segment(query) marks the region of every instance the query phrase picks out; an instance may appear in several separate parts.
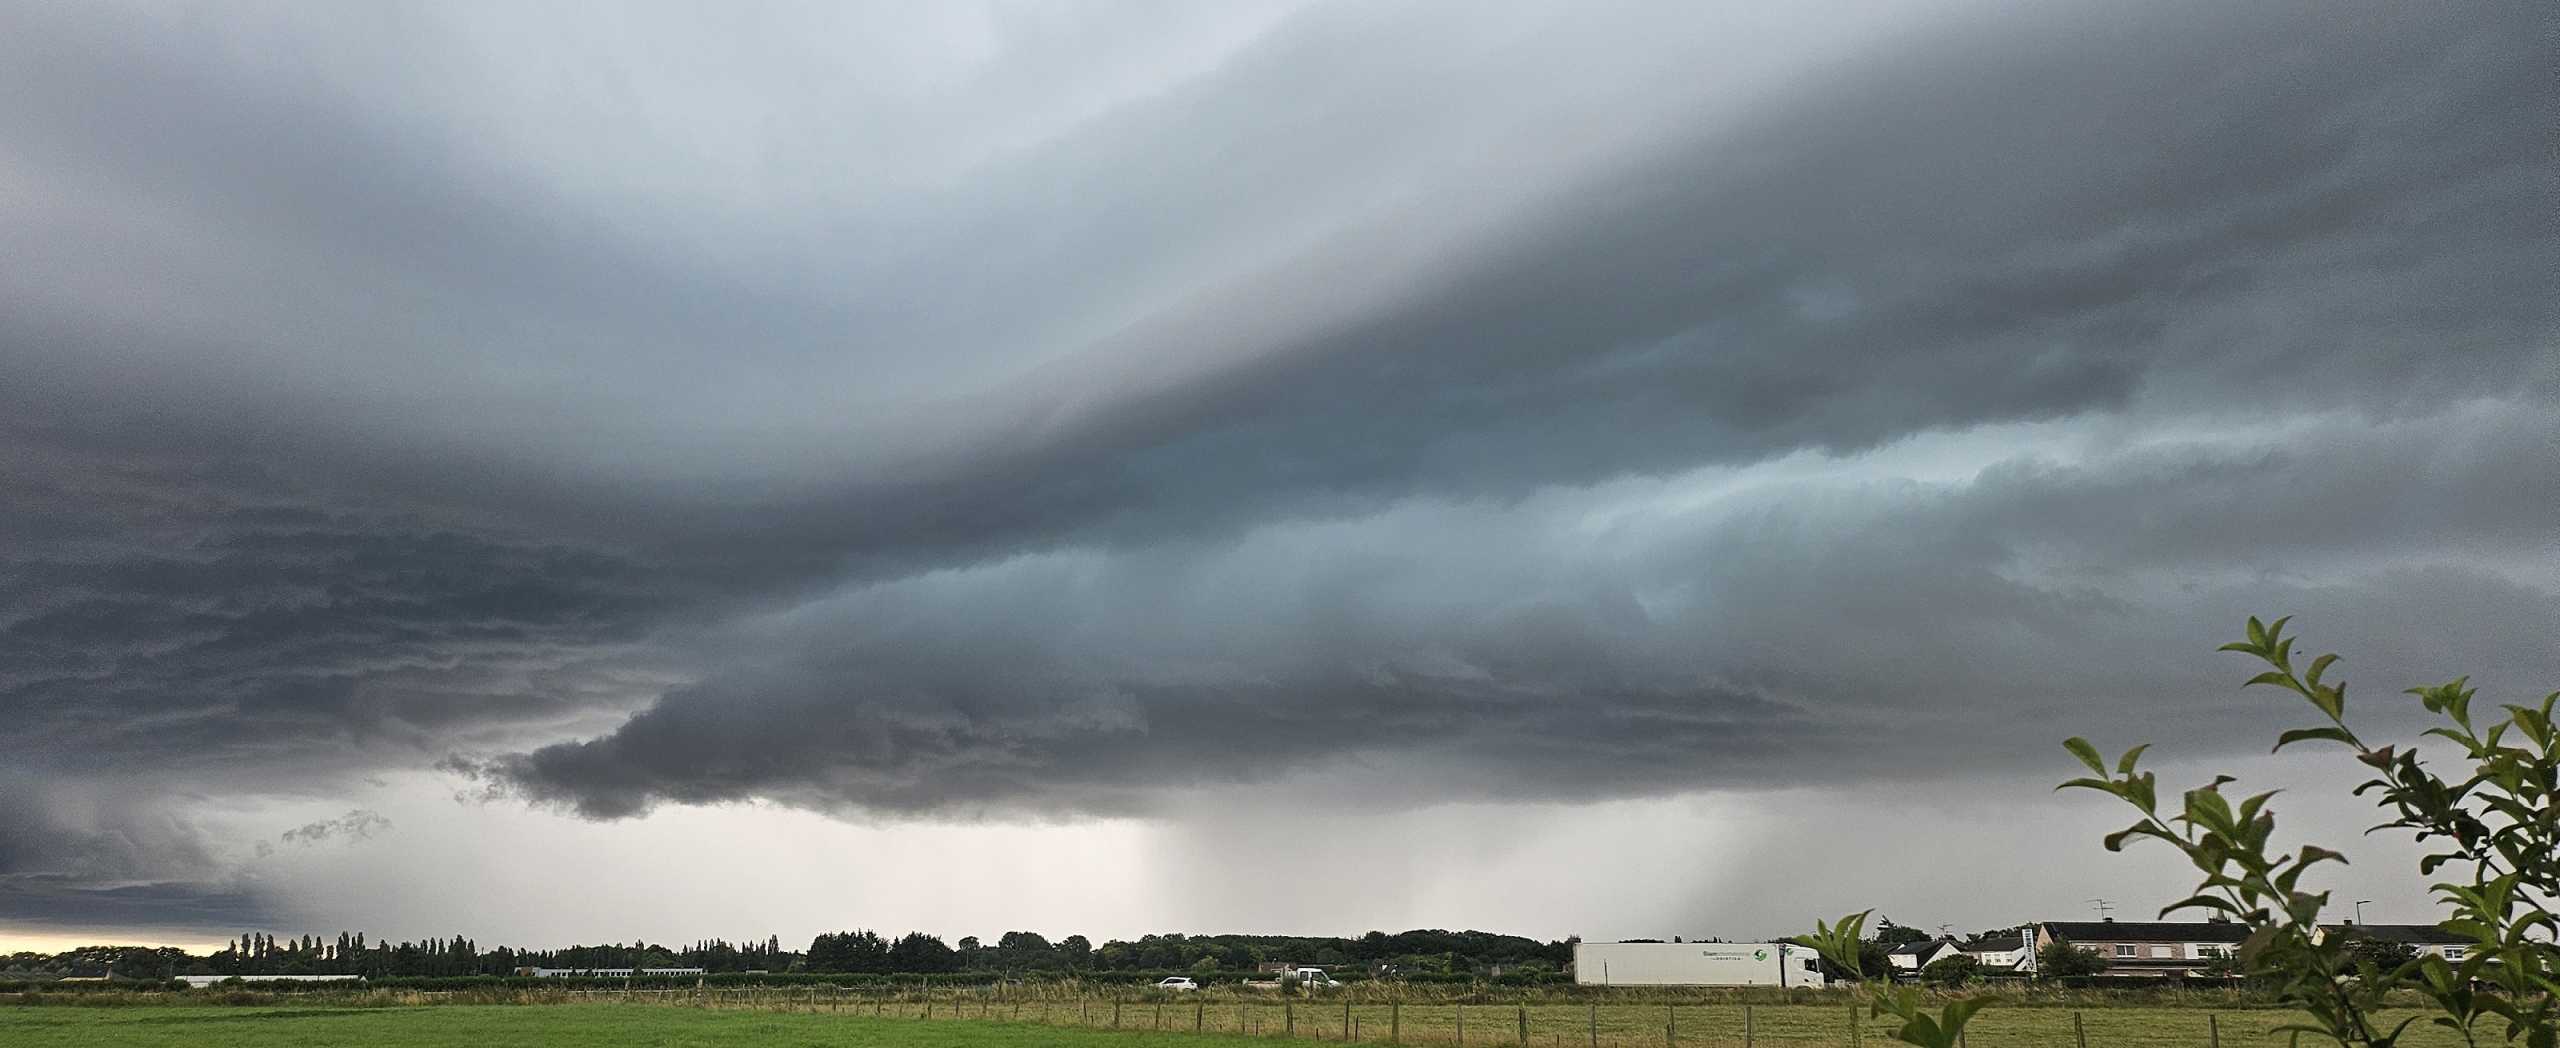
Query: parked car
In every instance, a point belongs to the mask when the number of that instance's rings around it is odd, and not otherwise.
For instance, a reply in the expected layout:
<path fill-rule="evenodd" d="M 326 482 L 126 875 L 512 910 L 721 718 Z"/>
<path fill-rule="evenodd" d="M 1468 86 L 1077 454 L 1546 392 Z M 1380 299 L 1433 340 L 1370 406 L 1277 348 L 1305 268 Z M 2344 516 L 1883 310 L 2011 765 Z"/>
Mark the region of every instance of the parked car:
<path fill-rule="evenodd" d="M 1182 992 L 1195 991 L 1199 989 L 1199 984 L 1192 977 L 1172 976 L 1161 980 L 1154 985 L 1156 989 Z"/>

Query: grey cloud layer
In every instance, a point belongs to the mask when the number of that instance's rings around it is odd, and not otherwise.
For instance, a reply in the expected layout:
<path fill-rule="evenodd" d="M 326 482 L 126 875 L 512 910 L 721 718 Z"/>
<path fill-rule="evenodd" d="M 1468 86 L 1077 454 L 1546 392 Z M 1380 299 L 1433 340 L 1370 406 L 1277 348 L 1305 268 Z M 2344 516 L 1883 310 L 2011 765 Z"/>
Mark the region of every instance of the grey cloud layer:
<path fill-rule="evenodd" d="M 2242 613 L 2298 610 L 2379 653 L 2374 670 L 2548 684 L 2560 433 L 2545 117 L 2555 101 L 2535 9 L 2192 5 L 1961 14 L 1844 57 L 1774 72 L 1753 104 L 1635 103 L 1644 79 L 1717 54 L 1700 22 L 1637 6 L 1578 22 L 1542 57 L 1532 31 L 1425 34 L 1430 18 L 1327 9 L 1199 33 L 1226 49 L 917 196 L 816 193 L 804 228 L 726 198 L 689 217 L 665 186 L 582 196 L 553 172 L 512 181 L 398 93 L 376 97 L 254 49 L 199 47 L 185 25 L 137 31 L 73 10 L 18 9 L 0 45 L 0 150 L 40 205 L 1 228 L 0 343 L 9 371 L 0 564 L 0 750 L 33 774 L 163 773 L 216 790 L 326 791 L 334 777 L 443 760 L 595 817 L 759 796 L 835 810 L 1144 810 L 1162 789 L 1348 769 L 1411 776 L 1428 794 L 1583 796 L 1942 770 L 2106 727 L 2193 739 L 2193 712 L 2228 699 L 2208 650 Z M 149 885 L 184 877 L 86 866 L 61 832 L 0 847 L 0 876 Z M 1625 126 L 1537 157 L 1582 66 Z M 437 104 L 508 102 L 477 83 Z"/>
<path fill-rule="evenodd" d="M 2560 672 L 2547 640 L 2560 624 L 2560 598 L 2507 578 L 2519 561 L 2541 579 L 2554 568 L 2543 518 L 2560 500 L 2560 480 L 2536 466 L 2560 438 L 2560 411 L 2502 403 L 2428 421 L 2376 427 L 2334 416 L 2289 436 L 2311 447 L 2282 451 L 2263 434 L 2054 462 L 2035 454 L 1993 462 L 1965 483 L 1913 483 L 1834 475 L 1655 482 L 1535 499 L 1522 506 L 1419 504 L 1358 521 L 1271 527 L 1240 542 L 1123 553 L 1062 552 L 865 588 L 749 628 L 740 667 L 674 693 L 610 737 L 540 750 L 500 768 L 537 796 L 621 816 L 661 798 L 698 803 L 763 795 L 866 808 L 1135 807 L 1163 786 L 1419 764 L 1442 790 L 1555 796 L 1937 773 L 1951 766 L 2046 756 L 2059 735 L 2105 726 L 2210 749 L 2229 745 L 2231 722 L 2269 726 L 2293 711 L 2232 697 L 2229 662 L 2208 653 L 2244 614 L 2313 608 L 2325 642 L 2358 651 L 2357 669 L 2392 683 L 2474 672 L 2514 689 Z M 2412 640 L 2410 622 L 2462 624 Z M 2393 481 L 2387 505 L 2368 493 L 2378 476 Z M 1703 488 L 1704 508 L 1669 509 Z"/>

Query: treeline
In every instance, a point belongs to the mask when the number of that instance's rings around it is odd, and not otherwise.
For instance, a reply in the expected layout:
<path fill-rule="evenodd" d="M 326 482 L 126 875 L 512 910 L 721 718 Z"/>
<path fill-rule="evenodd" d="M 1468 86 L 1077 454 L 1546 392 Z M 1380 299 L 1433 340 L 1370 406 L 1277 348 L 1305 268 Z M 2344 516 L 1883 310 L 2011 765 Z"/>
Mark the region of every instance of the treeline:
<path fill-rule="evenodd" d="M 1031 931 L 1008 932 L 990 944 L 969 936 L 952 945 L 936 935 L 913 931 L 895 938 L 864 930 L 819 935 L 804 952 L 786 951 L 776 936 L 759 943 L 706 940 L 681 948 L 642 943 L 529 950 L 501 946 L 484 950 L 465 936 L 399 942 L 373 941 L 361 933 L 341 933 L 334 939 L 246 934 L 206 956 L 173 948 L 89 947 L 53 955 L 22 953 L 0 958 L 0 978 L 87 976 L 162 979 L 186 975 L 358 975 L 370 978 L 426 978 L 512 975 L 525 968 L 700 968 L 712 973 L 930 974 L 984 972 L 1124 973 L 1162 971 L 1244 973 L 1271 962 L 1326 966 L 1347 975 L 1455 975 L 1562 970 L 1570 960 L 1571 940 L 1547 942 L 1477 931 L 1454 932 L 1433 929 L 1343 937 L 1153 935 L 1095 945 L 1079 934 L 1054 941 Z"/>
<path fill-rule="evenodd" d="M 1035 932 L 1009 931 L 991 945 L 969 936 L 952 946 L 929 934 L 911 933 L 894 940 L 866 930 L 818 936 L 804 959 L 807 971 L 851 973 L 1013 971 L 1154 971 L 1249 972 L 1273 962 L 1355 969 L 1359 972 L 1460 974 L 1512 970 L 1561 971 L 1571 958 L 1571 940 L 1548 942 L 1478 931 L 1453 932 L 1434 929 L 1391 934 L 1374 931 L 1356 938 L 1236 935 L 1190 936 L 1179 933 L 1110 941 L 1096 948 L 1082 935 L 1052 942 Z"/>
<path fill-rule="evenodd" d="M 526 950 L 501 946 L 483 951 L 467 937 L 391 943 L 370 941 L 364 933 L 341 933 L 332 941 L 309 936 L 283 940 L 252 932 L 207 955 L 193 955 L 177 948 L 88 947 L 53 955 L 22 953 L 7 955 L 0 979 L 30 976 L 162 979 L 186 975 L 235 975 L 247 978 L 284 975 L 357 975 L 369 978 L 404 978 L 514 975 L 520 968 L 702 968 L 712 972 L 789 971 L 801 964 L 802 954 L 784 950 L 776 937 L 760 943 L 735 944 L 715 938 L 677 949 L 653 944 L 580 946 L 551 950 Z"/>

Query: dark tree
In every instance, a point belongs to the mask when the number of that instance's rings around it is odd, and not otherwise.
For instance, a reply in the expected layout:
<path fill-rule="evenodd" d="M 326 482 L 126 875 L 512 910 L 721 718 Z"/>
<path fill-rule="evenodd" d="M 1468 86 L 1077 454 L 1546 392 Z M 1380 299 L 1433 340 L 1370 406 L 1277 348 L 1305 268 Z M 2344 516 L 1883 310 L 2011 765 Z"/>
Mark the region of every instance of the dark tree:
<path fill-rule="evenodd" d="M 919 932 L 911 932 L 889 947 L 889 964 L 892 971 L 903 973 L 931 973 L 955 971 L 959 968 L 958 954 L 938 937 Z"/>
<path fill-rule="evenodd" d="M 820 935 L 811 943 L 805 963 L 810 971 L 828 973 L 886 973 L 892 971 L 891 946 L 882 936 L 868 930 Z"/>

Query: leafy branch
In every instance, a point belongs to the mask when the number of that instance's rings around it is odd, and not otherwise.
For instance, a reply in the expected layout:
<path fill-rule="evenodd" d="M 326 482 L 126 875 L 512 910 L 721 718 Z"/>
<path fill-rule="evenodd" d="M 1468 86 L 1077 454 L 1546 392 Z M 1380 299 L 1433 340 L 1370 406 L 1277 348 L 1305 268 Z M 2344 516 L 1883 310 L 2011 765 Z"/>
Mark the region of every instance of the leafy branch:
<path fill-rule="evenodd" d="M 1796 937 L 1790 941 L 1810 947 L 1838 970 L 1853 973 L 1858 985 L 1870 999 L 1870 1016 L 1892 1015 L 1901 1021 L 1893 1036 L 1902 1041 L 1927 1048 L 1957 1048 L 1965 1026 L 1974 1014 L 1993 1002 L 1989 997 L 1962 998 L 1948 1002 L 1934 1017 L 1922 1006 L 1919 992 L 1915 988 L 1880 983 L 1867 975 L 1861 963 L 1861 947 L 1865 923 L 1874 910 L 1845 915 L 1837 923 L 1817 921 L 1817 931 L 1811 935 Z"/>
<path fill-rule="evenodd" d="M 2457 745 L 2473 770 L 2457 782 L 2439 778 L 2422 763 L 2415 748 L 2371 747 L 2347 724 L 2345 685 L 2324 679 L 2340 656 L 2325 653 L 2297 671 L 2285 618 L 2268 625 L 2252 617 L 2245 638 L 2220 649 L 2251 655 L 2270 667 L 2246 683 L 2289 691 L 2311 704 L 2327 722 L 2281 733 L 2275 749 L 2309 741 L 2342 744 L 2378 775 L 2355 789 L 2395 816 L 2374 829 L 2403 829 L 2441 848 L 2420 860 L 2422 875 L 2450 865 L 2470 871 L 2467 880 L 2438 882 L 2433 889 L 2450 914 L 2440 927 L 2474 939 L 2457 965 L 2432 954 L 2387 967 L 2351 949 L 2349 936 L 2328 934 L 2316 921 L 2329 896 L 2302 888 L 2302 876 L 2321 863 L 2347 861 L 2340 853 L 2309 844 L 2290 856 L 2269 851 L 2275 823 L 2265 792 L 2234 803 L 2220 791 L 2228 775 L 2184 793 L 2176 811 L 2163 813 L 2155 775 L 2138 769 L 2145 746 L 2129 749 L 2111 766 L 2087 740 L 2073 737 L 2064 746 L 2094 773 L 2061 786 L 2105 791 L 2137 809 L 2139 820 L 2104 840 L 2110 851 L 2147 836 L 2176 846 L 2204 876 L 2194 895 L 2162 910 L 2205 909 L 2243 923 L 2251 930 L 2239 953 L 2245 973 L 2274 982 L 2281 998 L 2306 1010 L 2311 1022 L 2283 1027 L 2296 1037 L 2311 1033 L 2341 1044 L 2385 1048 L 2397 1044 L 2416 1015 L 2384 1028 L 2376 1016 L 2394 989 L 2412 989 L 2436 1005 L 2432 1023 L 2459 1032 L 2472 1045 L 2491 1016 L 2503 1020 L 2502 1040 L 2535 1048 L 2560 1048 L 2554 996 L 2560 996 L 2560 922 L 2551 910 L 2560 887 L 2560 736 L 2553 723 L 2557 692 L 2536 706 L 2503 705 L 2504 716 L 2484 725 L 2475 720 L 2468 678 L 2408 691 L 2445 723 L 2423 733 Z"/>

